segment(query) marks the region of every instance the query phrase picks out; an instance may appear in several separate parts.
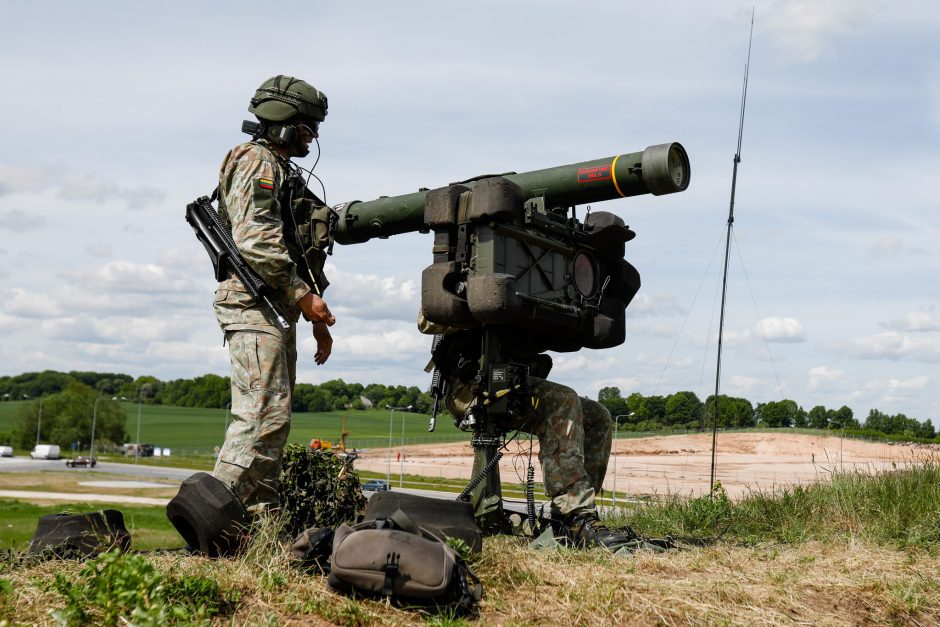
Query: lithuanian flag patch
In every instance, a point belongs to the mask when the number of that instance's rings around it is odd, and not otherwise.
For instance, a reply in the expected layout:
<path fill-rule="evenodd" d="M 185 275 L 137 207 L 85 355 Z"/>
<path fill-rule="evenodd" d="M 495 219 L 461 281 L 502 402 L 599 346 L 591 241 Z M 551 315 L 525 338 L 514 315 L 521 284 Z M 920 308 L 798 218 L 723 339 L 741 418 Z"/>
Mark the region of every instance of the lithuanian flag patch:
<path fill-rule="evenodd" d="M 274 180 L 263 178 L 258 179 L 258 184 L 261 189 L 269 190 L 273 190 L 274 184 Z"/>

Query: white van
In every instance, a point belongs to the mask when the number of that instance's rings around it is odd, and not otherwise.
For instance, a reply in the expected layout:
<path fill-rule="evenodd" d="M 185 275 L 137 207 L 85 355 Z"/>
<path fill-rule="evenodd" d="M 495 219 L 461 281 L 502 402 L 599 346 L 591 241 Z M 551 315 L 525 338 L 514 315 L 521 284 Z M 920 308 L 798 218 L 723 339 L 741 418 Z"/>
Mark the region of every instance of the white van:
<path fill-rule="evenodd" d="M 35 446 L 29 456 L 33 459 L 46 459 L 57 460 L 61 458 L 59 445 L 41 444 Z"/>
<path fill-rule="evenodd" d="M 0 457 L 13 457 L 14 451 L 11 446 L 0 446 Z"/>

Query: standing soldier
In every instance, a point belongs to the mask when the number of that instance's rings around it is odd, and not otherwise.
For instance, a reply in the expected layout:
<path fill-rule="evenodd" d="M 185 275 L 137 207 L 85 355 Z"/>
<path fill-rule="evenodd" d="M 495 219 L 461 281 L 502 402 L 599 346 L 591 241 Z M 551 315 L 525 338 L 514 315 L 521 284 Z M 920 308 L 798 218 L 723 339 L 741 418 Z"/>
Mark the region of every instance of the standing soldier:
<path fill-rule="evenodd" d="M 245 123 L 253 131 L 252 141 L 235 146 L 222 161 L 218 191 L 220 217 L 231 226 L 233 240 L 245 262 L 265 280 L 275 296 L 274 300 L 291 324 L 286 330 L 252 297 L 235 274 L 218 284 L 213 307 L 229 348 L 232 367 L 232 421 L 212 475 L 231 488 L 250 512 L 257 513 L 279 506 L 277 485 L 282 453 L 290 429 L 292 396 L 296 369 L 296 323 L 301 314 L 312 323 L 316 345 L 315 362 L 321 366 L 331 355 L 332 340 L 329 328 L 336 322 L 321 294 L 328 284 L 322 268 L 329 244 L 329 208 L 306 188 L 300 169 L 289 159 L 308 155 L 310 142 L 318 138 L 318 127 L 327 114 L 327 97 L 308 83 L 293 77 L 280 75 L 263 82 L 250 102 L 249 111 L 257 117 L 259 124 Z"/>

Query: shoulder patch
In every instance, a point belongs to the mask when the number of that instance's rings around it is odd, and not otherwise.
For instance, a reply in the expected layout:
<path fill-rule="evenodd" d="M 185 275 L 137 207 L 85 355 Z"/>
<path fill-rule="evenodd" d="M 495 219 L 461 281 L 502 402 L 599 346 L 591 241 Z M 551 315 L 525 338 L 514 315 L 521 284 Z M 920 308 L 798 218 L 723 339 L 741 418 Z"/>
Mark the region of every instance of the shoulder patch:
<path fill-rule="evenodd" d="M 274 182 L 272 179 L 262 178 L 258 178 L 258 184 L 259 188 L 267 190 L 273 190 L 274 186 Z"/>

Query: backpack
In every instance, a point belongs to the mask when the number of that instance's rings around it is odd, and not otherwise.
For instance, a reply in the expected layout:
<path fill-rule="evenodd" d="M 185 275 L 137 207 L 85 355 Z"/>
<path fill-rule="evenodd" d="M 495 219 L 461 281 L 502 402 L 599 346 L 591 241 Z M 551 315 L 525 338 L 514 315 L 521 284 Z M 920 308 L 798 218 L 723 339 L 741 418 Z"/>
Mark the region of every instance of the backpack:
<path fill-rule="evenodd" d="M 456 551 L 430 532 L 415 524 L 400 508 L 386 518 L 367 521 L 352 526 L 343 524 L 335 530 L 330 561 L 329 585 L 339 592 L 381 597 L 412 603 L 453 606 L 458 612 L 471 612 L 482 596 L 482 584 Z"/>

